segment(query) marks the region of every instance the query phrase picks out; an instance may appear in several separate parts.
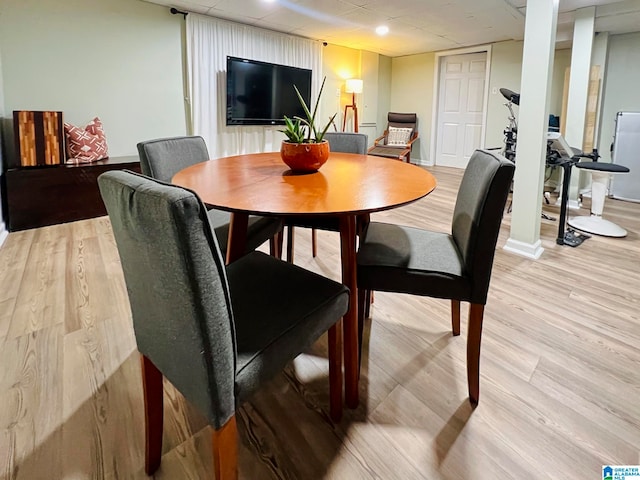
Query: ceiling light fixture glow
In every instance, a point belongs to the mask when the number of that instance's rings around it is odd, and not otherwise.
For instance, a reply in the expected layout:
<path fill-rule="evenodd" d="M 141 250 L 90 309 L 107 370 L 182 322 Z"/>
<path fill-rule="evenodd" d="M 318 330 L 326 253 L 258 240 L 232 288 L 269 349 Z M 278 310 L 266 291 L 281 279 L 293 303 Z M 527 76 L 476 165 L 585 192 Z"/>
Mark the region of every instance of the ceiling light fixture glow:
<path fill-rule="evenodd" d="M 375 28 L 375 30 L 376 34 L 381 36 L 386 35 L 389 31 L 389 27 L 385 25 L 381 25 Z"/>

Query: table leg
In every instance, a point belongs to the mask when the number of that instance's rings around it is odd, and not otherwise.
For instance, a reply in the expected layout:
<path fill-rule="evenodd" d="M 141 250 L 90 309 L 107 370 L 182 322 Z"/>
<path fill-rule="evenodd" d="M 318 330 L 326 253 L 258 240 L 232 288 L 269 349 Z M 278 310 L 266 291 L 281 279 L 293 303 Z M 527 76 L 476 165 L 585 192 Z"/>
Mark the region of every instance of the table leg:
<path fill-rule="evenodd" d="M 345 397 L 346 405 L 350 408 L 357 408 L 359 402 L 358 381 L 359 373 L 358 362 L 358 331 L 356 257 L 356 215 L 340 216 L 341 259 L 342 263 L 342 276 L 343 282 L 350 290 L 350 297 L 349 308 L 343 318 L 343 339 L 345 380 Z"/>
<path fill-rule="evenodd" d="M 246 248 L 246 241 L 248 225 L 248 214 L 241 212 L 235 212 L 231 214 L 230 225 L 227 244 L 226 261 L 227 265 L 238 259 L 244 255 Z"/>

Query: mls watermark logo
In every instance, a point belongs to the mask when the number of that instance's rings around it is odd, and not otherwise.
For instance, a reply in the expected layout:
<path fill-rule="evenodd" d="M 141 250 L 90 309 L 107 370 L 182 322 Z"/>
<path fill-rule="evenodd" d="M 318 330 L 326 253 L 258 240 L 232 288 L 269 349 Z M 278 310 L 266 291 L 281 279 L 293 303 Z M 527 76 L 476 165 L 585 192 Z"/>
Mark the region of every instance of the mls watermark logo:
<path fill-rule="evenodd" d="M 617 465 L 615 466 L 602 466 L 602 480 L 640 480 L 640 465 Z"/>

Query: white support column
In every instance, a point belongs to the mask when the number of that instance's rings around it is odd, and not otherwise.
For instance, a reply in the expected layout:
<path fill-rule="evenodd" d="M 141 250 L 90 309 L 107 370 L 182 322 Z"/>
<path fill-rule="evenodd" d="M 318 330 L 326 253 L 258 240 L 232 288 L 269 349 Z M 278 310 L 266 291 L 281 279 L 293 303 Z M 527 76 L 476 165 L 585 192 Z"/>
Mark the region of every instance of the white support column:
<path fill-rule="evenodd" d="M 546 151 L 546 136 L 548 121 L 550 90 L 554 56 L 558 9 L 558 0 L 538 0 L 528 2 L 526 12 L 521 89 L 516 166 L 514 180 L 511 233 L 504 250 L 535 259 L 539 258 L 543 251 L 540 239 L 540 222 Z"/>
<path fill-rule="evenodd" d="M 601 130 L 603 96 L 604 88 L 604 80 L 606 73 L 607 60 L 608 54 L 609 32 L 601 32 L 594 35 L 591 60 L 591 66 L 600 66 L 600 74 L 599 78 L 600 82 L 596 110 L 596 120 L 594 148 L 598 148 L 599 154 L 603 157 L 601 161 L 610 161 L 610 157 L 609 146 L 612 139 L 606 140 L 601 143 L 601 138 L 600 134 Z M 581 169 L 575 169 L 573 175 L 578 174 L 579 182 L 579 186 L 578 193 L 581 194 L 585 193 L 590 195 L 591 187 L 591 176 L 588 171 Z"/>
<path fill-rule="evenodd" d="M 565 138 L 570 146 L 582 150 L 584 140 L 586 113 L 590 75 L 591 61 L 593 45 L 595 24 L 595 6 L 576 10 L 573 37 L 571 61 Z M 578 208 L 577 200 L 578 196 L 579 175 L 572 175 L 571 184 L 569 191 L 569 208 Z"/>
<path fill-rule="evenodd" d="M 600 80 L 598 100 L 597 104 L 596 127 L 596 132 L 595 145 L 599 150 L 601 154 L 606 153 L 609 151 L 608 145 L 600 145 L 601 114 L 602 110 L 604 86 L 604 79 L 606 75 L 607 60 L 608 56 L 609 34 L 608 32 L 602 32 L 595 35 L 592 50 L 592 57 L 591 64 L 600 66 Z"/>

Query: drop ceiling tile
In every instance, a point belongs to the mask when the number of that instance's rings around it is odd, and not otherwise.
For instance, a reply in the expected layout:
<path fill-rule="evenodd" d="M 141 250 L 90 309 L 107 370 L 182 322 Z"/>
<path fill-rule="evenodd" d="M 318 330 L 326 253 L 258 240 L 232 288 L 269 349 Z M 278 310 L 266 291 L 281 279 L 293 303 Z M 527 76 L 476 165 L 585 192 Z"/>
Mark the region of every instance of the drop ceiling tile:
<path fill-rule="evenodd" d="M 194 1 L 184 0 L 179 0 L 176 2 L 170 0 L 166 3 L 177 8 L 184 8 L 194 12 L 199 13 L 202 8 L 210 9 L 220 3 L 220 0 L 198 0 Z"/>
<path fill-rule="evenodd" d="M 392 56 L 405 55 L 498 41 L 511 38 L 520 40 L 523 36 L 526 0 L 277 0 L 273 4 L 259 0 L 142 0 L 162 5 L 209 15 L 242 23 L 328 41 L 335 44 L 359 48 Z M 558 40 L 572 36 L 575 9 L 596 4 L 596 31 L 608 31 L 613 34 L 640 31 L 640 0 L 559 0 Z M 392 32 L 386 37 L 378 37 L 373 30 L 380 23 L 388 24 Z"/>
<path fill-rule="evenodd" d="M 333 16 L 340 16 L 344 14 L 357 9 L 359 7 L 342 0 L 298 0 L 297 4 L 310 11 L 320 14 L 327 14 Z"/>
<path fill-rule="evenodd" d="M 152 1 L 146 0 L 142 0 L 151 3 L 168 7 L 174 7 L 178 9 L 201 14 L 205 14 L 210 8 L 216 3 L 220 0 L 199 0 L 198 2 L 179 0 L 175 1 L 169 0 L 156 0 Z M 212 5 L 208 5 L 207 3 L 211 3 Z"/>
<path fill-rule="evenodd" d="M 640 9 L 640 1 L 636 0 L 626 0 L 624 1 L 620 1 L 599 6 L 596 9 L 596 17 L 615 15 L 630 13 L 637 13 Z"/>
<path fill-rule="evenodd" d="M 363 8 L 370 11 L 375 11 L 390 18 L 395 18 L 407 15 L 419 15 L 421 11 L 437 9 L 451 2 L 447 0 L 439 0 L 432 2 L 426 2 L 423 0 L 404 0 L 401 2 L 385 0 L 374 0 L 366 3 Z"/>
<path fill-rule="evenodd" d="M 355 28 L 348 30 L 339 26 L 331 26 L 325 27 L 324 25 L 312 24 L 308 24 L 301 28 L 296 29 L 291 32 L 293 33 L 311 38 L 315 38 L 326 41 L 338 39 L 342 36 L 344 36 L 349 32 L 361 30 L 359 28 Z"/>
<path fill-rule="evenodd" d="M 612 15 L 596 18 L 595 25 L 595 30 L 598 32 L 613 31 L 618 34 L 637 32 L 640 24 L 640 11 L 636 11 L 621 15 Z"/>
<path fill-rule="evenodd" d="M 392 18 L 383 13 L 372 10 L 369 10 L 364 7 L 360 7 L 342 15 L 342 18 L 351 22 L 363 28 L 374 28 L 381 23 L 389 22 Z"/>
<path fill-rule="evenodd" d="M 341 2 L 343 7 L 337 11 L 332 11 L 324 9 L 320 3 L 316 4 L 308 1 L 303 1 L 294 4 L 289 2 L 283 3 L 283 8 L 262 18 L 267 21 L 289 25 L 289 30 L 294 30 L 310 26 L 314 26 L 318 29 L 341 28 L 357 28 L 357 25 L 352 25 L 352 22 L 345 20 L 342 16 L 356 9 Z M 325 0 L 325 4 L 330 3 Z"/>
<path fill-rule="evenodd" d="M 281 6 L 279 2 L 267 2 L 260 0 L 246 0 L 242 1 L 232 0 L 221 0 L 210 10 L 210 14 L 218 16 L 218 12 L 224 12 L 225 18 L 237 18 L 260 19 L 268 15 L 275 13 L 282 13 L 286 10 Z M 204 0 L 197 0 L 201 2 Z"/>
<path fill-rule="evenodd" d="M 574 10 L 591 6 L 597 6 L 610 4 L 615 3 L 623 3 L 618 0 L 560 0 L 559 5 L 559 11 L 562 12 L 572 11 Z"/>
<path fill-rule="evenodd" d="M 475 2 L 461 0 L 458 2 L 460 5 L 462 10 L 466 13 L 476 13 L 485 11 L 490 10 L 498 9 L 512 11 L 518 10 L 508 2 L 504 0 L 479 0 Z"/>

